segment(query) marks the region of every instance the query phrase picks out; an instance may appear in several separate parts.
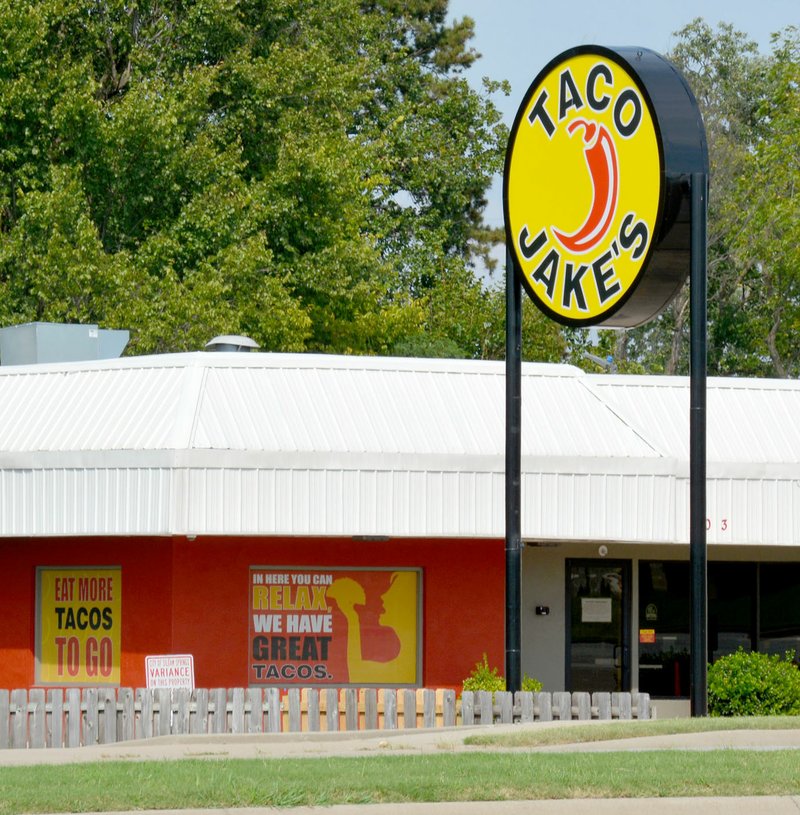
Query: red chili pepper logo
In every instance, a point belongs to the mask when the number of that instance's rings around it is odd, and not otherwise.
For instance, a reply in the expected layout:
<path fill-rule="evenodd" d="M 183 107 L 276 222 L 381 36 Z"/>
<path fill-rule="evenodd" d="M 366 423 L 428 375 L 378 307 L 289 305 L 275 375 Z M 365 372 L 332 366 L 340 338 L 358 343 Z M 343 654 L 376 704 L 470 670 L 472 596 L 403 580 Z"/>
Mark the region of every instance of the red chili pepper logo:
<path fill-rule="evenodd" d="M 556 238 L 568 251 L 579 254 L 590 251 L 603 240 L 616 214 L 619 186 L 618 158 L 615 145 L 605 125 L 577 118 L 566 128 L 570 136 L 579 128 L 583 128 L 584 154 L 589 172 L 593 190 L 593 198 L 589 212 L 582 226 L 572 234 L 567 234 L 553 228 L 553 233 Z"/>

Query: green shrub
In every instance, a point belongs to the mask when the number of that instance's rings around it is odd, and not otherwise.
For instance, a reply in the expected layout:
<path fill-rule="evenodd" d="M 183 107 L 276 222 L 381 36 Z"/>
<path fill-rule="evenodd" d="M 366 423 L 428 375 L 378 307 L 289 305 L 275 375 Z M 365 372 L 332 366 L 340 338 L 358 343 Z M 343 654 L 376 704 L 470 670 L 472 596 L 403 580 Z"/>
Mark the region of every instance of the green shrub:
<path fill-rule="evenodd" d="M 522 680 L 521 687 L 522 691 L 529 692 L 539 692 L 542 690 L 543 686 L 542 682 L 525 674 Z"/>
<path fill-rule="evenodd" d="M 722 657 L 708 668 L 708 700 L 710 716 L 800 715 L 800 671 L 793 662 L 793 653 L 789 651 L 783 659 L 777 655 L 770 656 L 756 652 L 745 652 L 741 648 L 735 653 Z"/>
<path fill-rule="evenodd" d="M 484 652 L 482 660 L 476 663 L 468 678 L 463 681 L 463 690 L 468 691 L 489 691 L 493 692 L 505 690 L 506 686 L 505 678 L 498 674 L 498 667 L 491 668 L 489 667 L 487 654 Z"/>
<path fill-rule="evenodd" d="M 497 667 L 489 668 L 487 653 L 484 653 L 481 661 L 477 662 L 467 679 L 463 683 L 463 691 L 488 691 L 492 692 L 505 691 L 506 687 L 505 678 L 499 674 Z M 522 691 L 539 692 L 542 688 L 542 683 L 526 674 L 522 680 L 521 687 Z"/>

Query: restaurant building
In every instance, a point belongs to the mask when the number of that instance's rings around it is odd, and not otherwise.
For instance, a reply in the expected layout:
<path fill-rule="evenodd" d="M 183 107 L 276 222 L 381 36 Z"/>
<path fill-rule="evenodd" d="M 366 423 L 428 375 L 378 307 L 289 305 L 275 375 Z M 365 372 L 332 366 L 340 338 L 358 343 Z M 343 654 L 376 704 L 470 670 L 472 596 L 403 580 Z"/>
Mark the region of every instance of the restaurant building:
<path fill-rule="evenodd" d="M 201 352 L 184 354 L 0 366 L 0 548 L 5 582 L 0 601 L 0 687 L 144 684 L 147 655 L 192 655 L 197 687 L 336 685 L 458 687 L 483 654 L 501 669 L 504 659 L 504 366 L 503 362 Z M 688 698 L 689 598 L 688 379 L 586 373 L 572 366 L 530 364 L 522 372 L 522 668 L 550 690 L 641 690 L 665 701 Z M 708 385 L 708 534 L 709 658 L 741 648 L 780 653 L 800 645 L 800 382 L 711 378 Z"/>

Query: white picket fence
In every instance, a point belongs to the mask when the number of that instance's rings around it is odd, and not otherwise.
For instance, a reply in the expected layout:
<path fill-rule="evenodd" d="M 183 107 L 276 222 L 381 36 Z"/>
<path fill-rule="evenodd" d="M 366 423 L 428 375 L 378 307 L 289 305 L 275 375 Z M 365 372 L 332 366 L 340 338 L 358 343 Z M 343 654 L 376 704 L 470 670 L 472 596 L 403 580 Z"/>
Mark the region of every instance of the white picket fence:
<path fill-rule="evenodd" d="M 179 690 L 159 690 L 119 688 L 0 690 L 0 748 L 53 747 L 74 747 L 175 734 L 227 734 L 375 730 L 387 730 L 579 719 L 650 719 L 650 696 L 640 693 L 509 693 L 465 692 L 458 699 L 454 690 L 412 689 L 304 689 L 251 688 Z"/>

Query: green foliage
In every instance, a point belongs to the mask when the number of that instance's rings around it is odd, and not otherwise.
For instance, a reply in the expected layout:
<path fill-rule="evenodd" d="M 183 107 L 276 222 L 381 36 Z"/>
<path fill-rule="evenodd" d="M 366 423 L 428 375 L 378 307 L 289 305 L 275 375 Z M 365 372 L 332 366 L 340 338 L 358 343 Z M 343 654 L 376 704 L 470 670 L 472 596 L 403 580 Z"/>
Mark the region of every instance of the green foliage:
<path fill-rule="evenodd" d="M 736 234 L 736 245 L 747 271 L 749 318 L 745 323 L 760 339 L 761 352 L 770 364 L 771 372 L 781 377 L 797 377 L 800 373 L 800 234 L 800 161 L 800 29 L 789 29 L 782 35 L 773 39 L 774 57 L 768 68 L 765 81 L 769 90 L 758 111 L 763 123 L 762 136 L 747 157 L 745 172 L 739 183 L 739 201 L 747 201 L 748 229 Z"/>
<path fill-rule="evenodd" d="M 484 652 L 481 660 L 477 662 L 470 674 L 463 682 L 463 691 L 488 691 L 493 693 L 499 691 L 506 691 L 506 679 L 498 673 L 498 668 L 489 666 L 487 654 Z M 538 692 L 542 690 L 542 683 L 526 674 L 522 679 L 521 690 L 527 692 Z"/>
<path fill-rule="evenodd" d="M 415 355 L 497 359 L 505 357 L 504 291 L 479 280 L 477 268 L 492 267 L 490 249 L 504 238 L 483 224 L 485 197 L 492 177 L 501 170 L 507 133 L 493 99 L 509 86 L 488 80 L 481 92 L 470 88 L 462 72 L 479 57 L 470 46 L 474 22 L 448 19 L 448 0 L 139 0 L 0 0 L 0 325 L 35 320 L 84 321 L 132 329 L 131 353 L 197 350 L 215 333 L 248 333 L 266 350 Z M 698 18 L 679 32 L 671 57 L 685 74 L 699 101 L 707 128 L 711 163 L 708 284 L 710 375 L 800 376 L 799 96 L 800 38 L 793 27 L 776 37 L 768 57 L 728 24 L 712 28 Z M 619 372 L 683 373 L 688 370 L 688 292 L 685 288 L 659 318 L 640 328 L 616 332 L 562 330 L 526 301 L 523 310 L 523 351 L 525 359 L 572 362 L 594 371 L 584 352 L 613 357 Z"/>
<path fill-rule="evenodd" d="M 799 115 L 800 33 L 790 26 L 774 38 L 772 53 L 765 57 L 744 33 L 723 22 L 715 29 L 699 18 L 676 33 L 676 45 L 669 56 L 685 76 L 696 97 L 704 120 L 709 148 L 710 176 L 708 239 L 708 369 L 710 376 L 800 376 L 800 240 L 798 233 L 800 202 L 800 167 L 797 160 L 800 131 Z M 596 355 L 612 354 L 620 372 L 686 374 L 689 366 L 689 295 L 688 283 L 658 318 L 639 328 L 615 332 L 601 331 Z M 589 368 L 581 359 L 586 334 L 571 348 L 573 361 Z"/>
<path fill-rule="evenodd" d="M 433 301 L 465 292 L 478 309 L 490 309 L 473 269 L 491 240 L 482 223 L 485 191 L 501 165 L 506 133 L 491 99 L 500 86 L 474 92 L 460 74 L 478 56 L 469 48 L 472 20 L 447 21 L 447 0 L 363 2 L 359 0 L 200 0 L 127 3 L 122 0 L 0 0 L 0 323 L 34 320 L 83 320 L 132 329 L 132 352 L 198 349 L 215 333 L 245 333 L 270 350 L 389 354 L 400 343 L 424 335 L 454 343 L 454 356 L 481 356 L 487 347 L 474 327 L 494 319 L 477 317 L 463 327 L 442 319 Z"/>
<path fill-rule="evenodd" d="M 722 657 L 708 668 L 708 693 L 709 711 L 712 716 L 741 716 L 800 715 L 800 671 L 793 660 L 794 654 L 790 652 L 783 659 L 777 655 L 768 655 L 756 652 L 745 652 L 741 648 L 735 653 Z"/>
<path fill-rule="evenodd" d="M 463 690 L 468 691 L 487 691 L 491 692 L 504 691 L 506 687 L 505 677 L 499 675 L 497 667 L 490 668 L 488 661 L 487 655 L 484 651 L 481 661 L 477 662 L 470 674 L 463 682 Z"/>
<path fill-rule="evenodd" d="M 522 691 L 535 693 L 541 691 L 544 685 L 538 680 L 525 674 L 522 680 L 521 687 Z"/>

